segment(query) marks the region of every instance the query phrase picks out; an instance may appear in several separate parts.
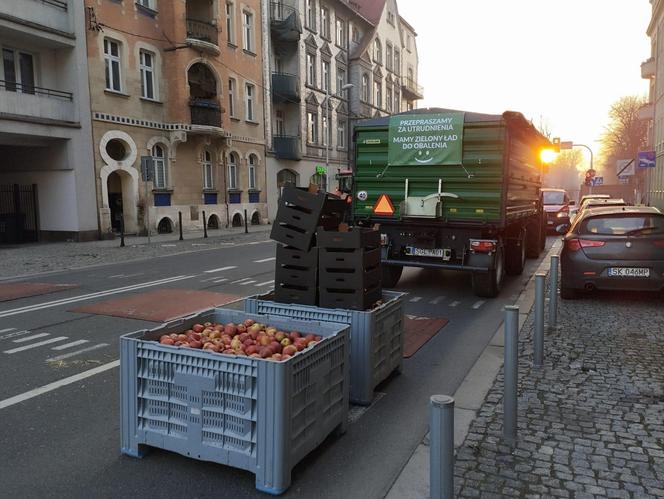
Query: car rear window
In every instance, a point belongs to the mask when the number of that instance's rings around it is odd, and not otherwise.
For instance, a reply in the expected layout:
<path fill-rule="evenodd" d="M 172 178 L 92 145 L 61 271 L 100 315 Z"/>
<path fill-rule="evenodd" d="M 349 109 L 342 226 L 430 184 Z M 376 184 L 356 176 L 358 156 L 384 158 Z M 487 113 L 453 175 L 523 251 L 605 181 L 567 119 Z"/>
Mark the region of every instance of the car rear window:
<path fill-rule="evenodd" d="M 564 203 L 564 193 L 559 191 L 543 191 L 543 201 L 545 205 L 559 205 Z"/>
<path fill-rule="evenodd" d="M 660 234 L 664 233 L 664 216 L 655 214 L 619 214 L 613 215 L 595 216 L 588 218 L 581 223 L 579 229 L 579 234 L 584 235 L 639 235 Z"/>

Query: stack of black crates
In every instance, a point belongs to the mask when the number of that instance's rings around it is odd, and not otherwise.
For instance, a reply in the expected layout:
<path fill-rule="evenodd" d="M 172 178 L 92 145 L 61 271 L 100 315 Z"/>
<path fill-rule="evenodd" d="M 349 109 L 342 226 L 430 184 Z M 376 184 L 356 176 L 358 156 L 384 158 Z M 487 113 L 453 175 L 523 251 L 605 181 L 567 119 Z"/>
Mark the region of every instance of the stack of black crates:
<path fill-rule="evenodd" d="M 276 255 L 275 288 L 274 300 L 280 302 L 307 305 L 318 305 L 318 249 L 316 245 L 316 230 L 323 229 L 333 231 L 342 223 L 347 204 L 336 196 L 322 192 L 312 192 L 308 190 L 294 187 L 285 187 L 280 198 L 277 215 L 269 237 L 279 243 Z"/>
<path fill-rule="evenodd" d="M 361 310 L 367 310 L 382 297 L 380 259 L 380 234 L 377 230 L 354 228 L 347 231 L 327 231 L 319 228 L 317 235 L 319 258 L 318 278 L 319 282 L 319 303 L 321 307 Z"/>

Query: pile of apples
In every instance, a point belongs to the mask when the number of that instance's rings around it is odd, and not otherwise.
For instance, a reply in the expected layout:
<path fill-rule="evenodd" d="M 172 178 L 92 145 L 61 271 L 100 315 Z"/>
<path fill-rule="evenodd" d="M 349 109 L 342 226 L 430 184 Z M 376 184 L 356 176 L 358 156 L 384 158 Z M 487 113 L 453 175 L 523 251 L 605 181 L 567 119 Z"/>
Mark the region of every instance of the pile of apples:
<path fill-rule="evenodd" d="M 180 334 L 176 333 L 162 335 L 158 341 L 162 344 L 204 350 L 222 354 L 259 358 L 275 361 L 286 361 L 300 352 L 322 340 L 321 336 L 310 334 L 303 335 L 297 331 L 287 332 L 281 331 L 274 327 L 258 323 L 251 319 L 246 319 L 242 324 L 229 323 L 224 325 L 216 323 L 207 322 L 203 324 L 195 324 L 189 329 Z"/>

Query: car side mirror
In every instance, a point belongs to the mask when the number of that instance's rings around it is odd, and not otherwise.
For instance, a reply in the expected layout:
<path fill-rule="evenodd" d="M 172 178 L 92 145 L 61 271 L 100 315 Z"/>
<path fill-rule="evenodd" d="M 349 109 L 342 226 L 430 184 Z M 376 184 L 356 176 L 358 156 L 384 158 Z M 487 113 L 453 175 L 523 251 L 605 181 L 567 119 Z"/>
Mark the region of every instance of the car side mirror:
<path fill-rule="evenodd" d="M 565 235 L 571 226 L 568 224 L 560 224 L 562 225 L 558 225 L 555 229 L 556 233 Z"/>

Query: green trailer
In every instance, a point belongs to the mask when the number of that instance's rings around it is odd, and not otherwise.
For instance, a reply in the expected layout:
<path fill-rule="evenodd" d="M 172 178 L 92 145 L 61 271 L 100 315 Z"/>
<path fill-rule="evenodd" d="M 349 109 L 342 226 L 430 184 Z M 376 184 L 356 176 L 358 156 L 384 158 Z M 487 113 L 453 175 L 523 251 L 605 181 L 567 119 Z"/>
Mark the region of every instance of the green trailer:
<path fill-rule="evenodd" d="M 545 246 L 545 221 L 540 191 L 542 178 L 540 151 L 552 145 L 522 114 L 515 112 L 492 115 L 433 108 L 418 110 L 359 122 L 354 130 L 355 162 L 353 174 L 353 219 L 355 224 L 369 226 L 380 225 L 382 249 L 383 286 L 395 287 L 405 266 L 459 270 L 471 272 L 473 289 L 478 296 L 493 297 L 499 293 L 505 274 L 522 274 L 526 257 L 537 257 Z"/>

